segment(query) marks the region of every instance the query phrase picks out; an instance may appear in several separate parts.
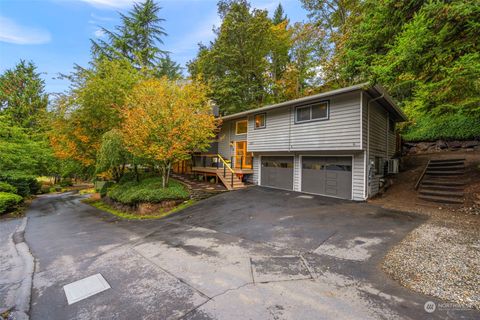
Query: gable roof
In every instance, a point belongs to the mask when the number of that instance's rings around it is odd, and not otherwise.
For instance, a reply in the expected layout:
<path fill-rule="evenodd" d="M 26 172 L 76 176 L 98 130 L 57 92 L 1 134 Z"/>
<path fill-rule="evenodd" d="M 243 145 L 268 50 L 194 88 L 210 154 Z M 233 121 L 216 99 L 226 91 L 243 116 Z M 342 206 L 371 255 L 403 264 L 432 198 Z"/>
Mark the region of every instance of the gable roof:
<path fill-rule="evenodd" d="M 237 113 L 221 117 L 222 120 L 229 120 L 244 117 L 253 114 L 264 112 L 266 111 L 283 107 L 299 105 L 334 96 L 362 90 L 368 94 L 373 99 L 377 99 L 376 101 L 380 104 L 392 114 L 398 122 L 406 121 L 407 117 L 398 107 L 382 86 L 378 85 L 371 86 L 367 83 L 364 83 L 355 85 L 309 96 L 283 102 Z"/>

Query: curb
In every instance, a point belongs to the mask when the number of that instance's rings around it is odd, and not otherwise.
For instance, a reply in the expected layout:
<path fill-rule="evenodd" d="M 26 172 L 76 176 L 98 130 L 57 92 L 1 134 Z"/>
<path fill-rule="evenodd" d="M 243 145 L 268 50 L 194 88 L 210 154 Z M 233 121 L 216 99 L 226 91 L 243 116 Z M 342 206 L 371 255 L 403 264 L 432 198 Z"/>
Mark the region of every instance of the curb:
<path fill-rule="evenodd" d="M 30 305 L 32 284 L 33 280 L 34 264 L 34 259 L 26 242 L 25 243 L 24 235 L 28 219 L 27 217 L 24 217 L 21 224 L 11 236 L 17 252 L 23 263 L 23 279 L 15 297 L 15 304 L 10 317 L 16 320 L 28 320 L 29 318 Z"/>

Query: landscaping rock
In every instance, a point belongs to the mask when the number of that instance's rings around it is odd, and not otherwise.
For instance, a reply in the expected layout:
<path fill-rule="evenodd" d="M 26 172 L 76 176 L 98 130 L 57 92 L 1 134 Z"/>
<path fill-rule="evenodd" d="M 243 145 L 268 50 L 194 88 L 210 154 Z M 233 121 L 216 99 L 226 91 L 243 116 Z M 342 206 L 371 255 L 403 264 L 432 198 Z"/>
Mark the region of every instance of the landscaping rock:
<path fill-rule="evenodd" d="M 456 149 L 462 148 L 462 143 L 458 141 L 451 141 L 447 143 L 449 148 Z"/>
<path fill-rule="evenodd" d="M 436 143 L 436 147 L 439 149 L 444 150 L 442 149 L 447 149 L 448 147 L 447 143 L 446 142 L 442 140 L 438 140 Z"/>
<path fill-rule="evenodd" d="M 480 141 L 472 140 L 474 141 L 466 141 L 462 143 L 462 147 L 465 148 L 473 148 L 480 145 Z"/>

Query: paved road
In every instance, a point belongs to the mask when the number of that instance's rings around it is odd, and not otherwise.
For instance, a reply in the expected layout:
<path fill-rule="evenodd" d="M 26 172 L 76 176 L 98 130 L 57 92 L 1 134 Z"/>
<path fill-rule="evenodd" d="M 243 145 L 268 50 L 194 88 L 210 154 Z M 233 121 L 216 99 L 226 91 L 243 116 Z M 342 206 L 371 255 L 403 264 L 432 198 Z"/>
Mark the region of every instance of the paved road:
<path fill-rule="evenodd" d="M 46 196 L 34 201 L 28 213 L 29 221 L 26 231 L 26 239 L 36 260 L 33 288 L 31 319 L 48 319 L 470 319 L 479 314 L 472 311 L 437 311 L 430 315 L 424 311 L 424 302 L 434 299 L 408 291 L 386 277 L 381 271 L 379 265 L 386 250 L 423 221 L 416 216 L 390 211 L 364 204 L 255 187 L 214 196 L 167 219 L 148 221 L 123 221 L 80 202 L 81 197 L 73 194 Z M 110 289 L 68 306 L 63 290 L 64 285 L 100 272 L 111 285 Z"/>

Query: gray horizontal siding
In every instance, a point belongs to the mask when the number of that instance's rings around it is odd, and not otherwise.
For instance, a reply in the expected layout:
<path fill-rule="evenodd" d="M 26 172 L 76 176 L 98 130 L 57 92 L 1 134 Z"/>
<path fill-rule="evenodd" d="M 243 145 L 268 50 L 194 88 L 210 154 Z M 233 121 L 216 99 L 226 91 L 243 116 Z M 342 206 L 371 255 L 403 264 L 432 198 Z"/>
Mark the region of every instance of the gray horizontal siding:
<path fill-rule="evenodd" d="M 236 121 L 239 121 L 240 119 L 236 120 L 226 121 L 222 123 L 220 131 L 218 137 L 218 153 L 223 156 L 226 160 L 230 160 L 230 159 L 234 154 L 234 148 L 231 144 L 231 142 L 238 141 L 242 141 L 247 140 L 247 134 L 237 135 L 235 133 L 236 125 Z"/>
<path fill-rule="evenodd" d="M 370 149 L 369 160 L 374 161 L 376 157 L 380 157 L 387 161 L 388 158 L 387 149 L 388 121 L 388 114 L 386 110 L 379 105 L 377 103 L 373 102 L 370 107 Z M 370 181 L 370 189 L 369 196 L 372 196 L 378 193 L 380 184 L 380 179 L 383 178 L 383 174 L 375 174 Z"/>
<path fill-rule="evenodd" d="M 248 145 L 249 151 L 256 152 L 283 151 L 335 150 L 343 150 L 360 149 L 361 132 L 360 119 L 360 92 L 355 92 L 351 94 L 330 98 L 330 116 L 328 120 L 310 122 L 296 124 L 294 114 L 295 107 L 288 107 L 271 110 L 266 113 L 266 128 L 262 129 L 254 130 L 254 125 L 253 116 L 249 118 Z"/>

